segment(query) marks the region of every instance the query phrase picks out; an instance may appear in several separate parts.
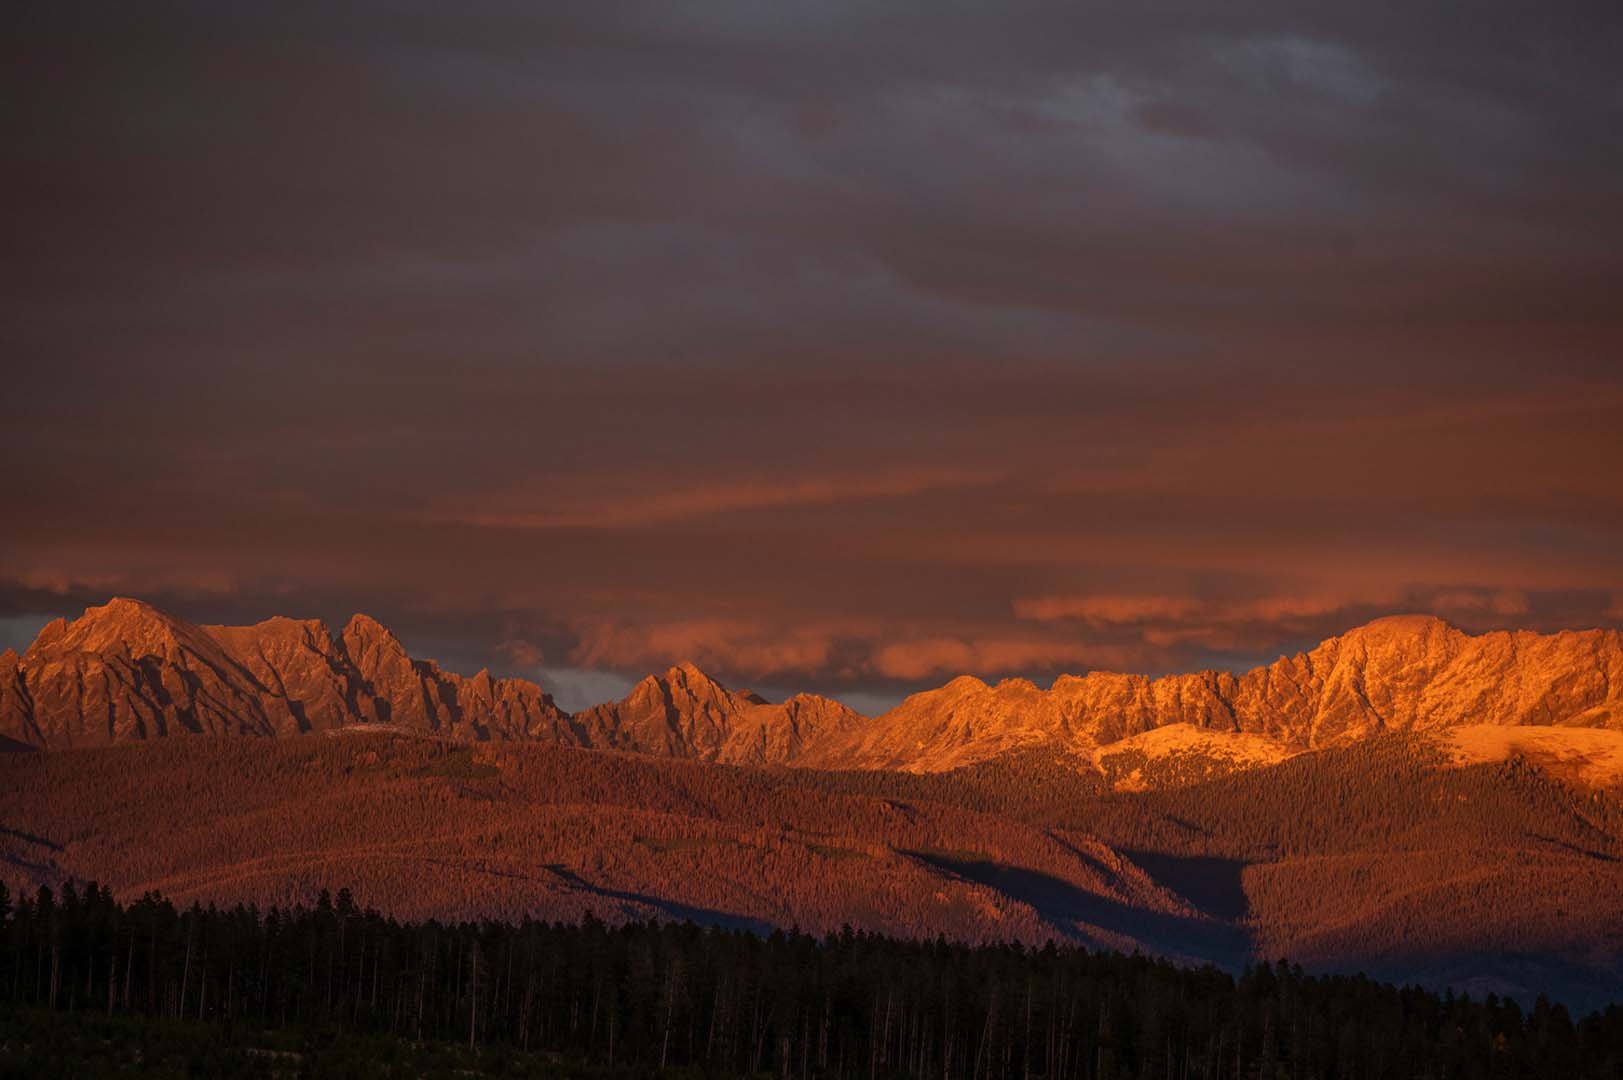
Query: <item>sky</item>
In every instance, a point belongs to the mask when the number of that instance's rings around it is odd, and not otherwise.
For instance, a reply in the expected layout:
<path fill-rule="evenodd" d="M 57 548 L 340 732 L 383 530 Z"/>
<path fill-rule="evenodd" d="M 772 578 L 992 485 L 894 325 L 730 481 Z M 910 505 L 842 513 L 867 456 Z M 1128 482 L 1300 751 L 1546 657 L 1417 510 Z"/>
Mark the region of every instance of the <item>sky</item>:
<path fill-rule="evenodd" d="M 830 692 L 868 711 L 950 678 L 1250 666 L 1389 612 L 1432 611 L 1467 629 L 1623 626 L 1623 11 L 1608 3 L 1330 4 L 591 3 L 83 4 L 23 3 L 0 47 L 8 258 L 0 266 L 1 384 L 0 645 L 25 645 L 44 619 L 127 594 L 204 622 L 374 614 L 421 656 L 538 679 L 571 707 L 614 696 L 642 673 L 693 660 L 733 686 Z"/>

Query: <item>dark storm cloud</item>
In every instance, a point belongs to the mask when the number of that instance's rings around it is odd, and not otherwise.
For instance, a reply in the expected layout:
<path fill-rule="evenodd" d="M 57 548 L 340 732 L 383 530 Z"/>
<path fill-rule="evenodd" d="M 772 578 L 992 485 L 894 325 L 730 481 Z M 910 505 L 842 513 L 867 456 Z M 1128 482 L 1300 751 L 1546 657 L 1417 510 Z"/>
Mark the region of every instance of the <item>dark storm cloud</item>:
<path fill-rule="evenodd" d="M 22 8 L 2 56 L 11 255 L 3 271 L 8 523 L 0 542 L 4 611 L 30 617 L 124 590 L 208 619 L 367 610 L 400 623 L 410 645 L 459 662 L 568 673 L 698 659 L 736 677 L 888 691 L 942 674 L 1243 661 L 1394 607 L 1426 607 L 1471 625 L 1617 622 L 1623 615 L 1623 379 L 1619 379 L 1623 22 L 1613 5 L 1138 5 L 446 5 L 33 5 Z"/>

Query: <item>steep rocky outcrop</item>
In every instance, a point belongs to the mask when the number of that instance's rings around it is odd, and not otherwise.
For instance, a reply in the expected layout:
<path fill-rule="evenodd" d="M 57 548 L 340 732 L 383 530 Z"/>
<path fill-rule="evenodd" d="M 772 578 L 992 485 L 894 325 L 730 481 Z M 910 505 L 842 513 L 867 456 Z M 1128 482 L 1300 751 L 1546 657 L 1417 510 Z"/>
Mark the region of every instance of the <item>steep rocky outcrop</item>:
<path fill-rule="evenodd" d="M 992 685 L 965 675 L 870 720 L 829 698 L 801 694 L 779 704 L 723 685 L 688 663 L 642 680 L 624 699 L 569 715 L 532 681 L 450 673 L 430 661 L 413 659 L 396 636 L 372 618 L 358 614 L 335 636 L 320 622 L 276 618 L 245 627 L 197 627 L 133 600 L 117 599 L 74 620 L 48 624 L 26 654 L 0 653 L 0 738 L 45 748 L 94 745 L 182 733 L 280 735 L 375 723 L 466 739 L 533 740 L 734 764 L 943 771 L 1033 746 L 1054 748 L 1091 763 L 1096 749 L 1176 724 L 1211 735 L 1244 734 L 1251 759 L 1257 746 L 1276 747 L 1280 755 L 1338 745 L 1384 730 L 1437 731 L 1461 725 L 1569 726 L 1623 731 L 1623 634 L 1607 630 L 1466 634 L 1433 617 L 1383 618 L 1247 673 L 1207 672 L 1158 678 L 1107 673 L 1060 677 L 1047 690 L 1020 678 Z"/>
<path fill-rule="evenodd" d="M 866 720 L 838 701 L 814 695 L 799 694 L 782 703 L 772 703 L 751 692 L 729 690 L 691 664 L 681 664 L 659 676 L 647 676 L 621 701 L 597 706 L 577 716 L 577 721 L 618 748 L 656 754 L 736 764 L 795 764 L 808 747 L 853 731 Z"/>
<path fill-rule="evenodd" d="M 729 690 L 689 664 L 643 680 L 626 699 L 572 716 L 556 706 L 540 686 L 527 680 L 447 672 L 431 661 L 413 659 L 393 632 L 366 615 L 355 615 L 336 637 L 320 621 L 274 618 L 249 626 L 196 626 L 134 600 L 116 599 L 71 622 L 59 619 L 46 627 L 25 655 L 0 654 L 0 737 L 43 749 L 91 746 L 184 733 L 275 736 L 376 724 L 464 739 L 541 740 L 582 747 L 629 750 L 666 756 L 763 765 L 791 762 L 814 740 L 846 732 L 864 719 L 836 701 L 807 694 L 774 705 L 749 692 Z"/>
<path fill-rule="evenodd" d="M 9 740 L 9 744 L 1 741 L 0 746 L 13 745 L 43 745 L 43 739 L 34 721 L 32 703 L 20 666 L 20 656 L 10 648 L 0 653 L 0 740 Z"/>
<path fill-rule="evenodd" d="M 253 685 L 263 691 L 257 695 L 276 733 L 322 730 L 356 721 L 361 715 L 360 686 L 353 666 L 340 645 L 321 622 L 277 617 L 251 626 L 232 627 L 214 626 L 205 630 L 251 679 Z"/>
<path fill-rule="evenodd" d="M 1383 730 L 1428 731 L 1462 724 L 1545 725 L 1623 729 L 1623 634 L 1610 630 L 1569 631 L 1548 635 L 1516 630 L 1471 636 L 1431 616 L 1397 616 L 1377 620 L 1321 643 L 1318 647 L 1242 674 L 1207 672 L 1158 678 L 1107 673 L 1059 677 L 1048 691 L 1018 678 L 992 685 L 963 676 L 937 689 L 918 694 L 848 737 L 819 746 L 806 763 L 939 772 L 1033 744 L 1054 744 L 1080 753 L 1170 724 L 1264 736 L 1293 751 L 1332 746 Z"/>
<path fill-rule="evenodd" d="M 572 745 L 589 745 L 568 718 L 535 683 L 520 679 L 496 679 L 486 669 L 469 678 L 445 671 L 431 661 L 413 660 L 395 635 L 369 616 L 354 615 L 344 629 L 339 642 L 360 678 L 361 699 L 369 703 L 373 721 L 460 737 L 483 739 L 544 738 Z"/>
<path fill-rule="evenodd" d="M 136 601 L 116 599 L 70 623 L 59 619 L 47 625 L 17 664 L 28 709 L 20 715 L 8 712 L 0 732 L 29 743 L 54 747 L 88 745 L 182 733 L 275 735 L 277 729 L 254 683 L 216 640 L 201 628 L 166 615 Z"/>
<path fill-rule="evenodd" d="M 383 723 L 455 737 L 500 738 L 542 737 L 575 742 L 567 717 L 535 684 L 523 680 L 491 678 L 486 671 L 469 679 L 409 658 L 395 637 L 374 621 L 358 615 L 337 638 L 320 622 L 277 618 L 243 627 L 202 627 L 179 620 L 136 600 L 116 599 L 70 623 L 60 619 L 48 625 L 23 656 L 0 661 L 0 734 L 31 745 L 52 748 L 98 745 L 181 733 L 275 735 L 327 730 L 362 723 Z"/>

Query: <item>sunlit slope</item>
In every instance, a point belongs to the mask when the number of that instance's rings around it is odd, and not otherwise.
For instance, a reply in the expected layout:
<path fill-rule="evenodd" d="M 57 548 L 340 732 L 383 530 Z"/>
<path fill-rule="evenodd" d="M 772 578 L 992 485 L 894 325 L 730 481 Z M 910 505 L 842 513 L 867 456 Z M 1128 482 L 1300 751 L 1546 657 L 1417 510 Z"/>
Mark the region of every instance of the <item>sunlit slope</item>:
<path fill-rule="evenodd" d="M 1039 942 L 1052 937 L 1234 964 L 1253 954 L 1431 983 L 1496 987 L 1527 996 L 1546 990 L 1589 1002 L 1623 972 L 1623 806 L 1615 789 L 1595 789 L 1523 757 L 1463 765 L 1428 736 L 1392 735 L 1197 777 L 1187 771 L 1141 791 L 1047 751 L 1033 750 L 941 774 L 744 768 L 539 744 L 481 744 L 372 730 L 284 739 L 175 739 L 86 751 L 0 755 L 0 874 L 15 887 L 94 877 L 129 895 L 156 888 L 184 900 L 292 902 L 345 883 L 401 915 L 525 914 L 572 919 L 589 909 L 610 920 L 654 916 L 745 926 L 858 927 L 916 936 Z"/>

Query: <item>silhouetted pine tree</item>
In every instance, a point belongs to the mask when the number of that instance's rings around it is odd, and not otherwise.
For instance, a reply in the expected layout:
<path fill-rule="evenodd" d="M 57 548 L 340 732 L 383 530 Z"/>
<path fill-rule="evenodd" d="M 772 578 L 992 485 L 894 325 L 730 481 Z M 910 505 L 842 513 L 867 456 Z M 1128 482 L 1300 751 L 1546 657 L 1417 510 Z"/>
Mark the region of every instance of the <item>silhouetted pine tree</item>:
<path fill-rule="evenodd" d="M 1563 1007 L 1541 998 L 1525 1011 L 1514 1001 L 1398 988 L 1359 977 L 1313 976 L 1288 963 L 1254 965 L 1237 978 L 1211 967 L 1183 968 L 1147 957 L 1090 953 L 1078 948 L 901 941 L 845 929 L 821 939 L 792 931 L 766 935 L 682 925 L 520 922 L 402 923 L 360 906 L 347 888 L 291 909 L 176 907 L 151 892 L 127 906 L 94 884 L 16 898 L 0 888 L 0 1045 L 23 1045 L 68 1023 L 180 1024 L 210 1046 L 276 1038 L 306 1046 L 318 1031 L 398 1047 L 422 1041 L 459 1050 L 482 1064 L 528 1054 L 635 1073 L 690 1068 L 716 1075 L 1081 1078 L 1219 1078 L 1616 1077 L 1623 1075 L 1623 1009 L 1612 1008 L 1575 1022 Z"/>

